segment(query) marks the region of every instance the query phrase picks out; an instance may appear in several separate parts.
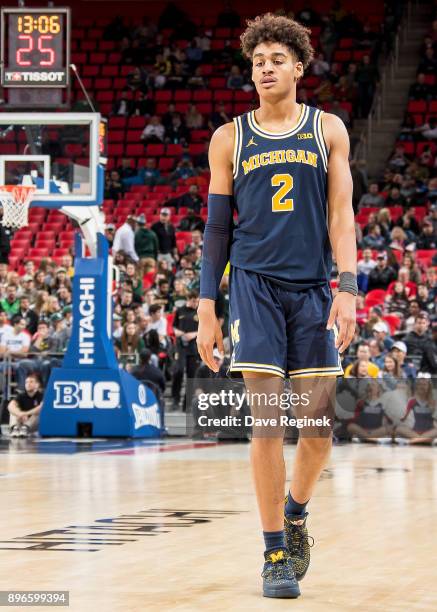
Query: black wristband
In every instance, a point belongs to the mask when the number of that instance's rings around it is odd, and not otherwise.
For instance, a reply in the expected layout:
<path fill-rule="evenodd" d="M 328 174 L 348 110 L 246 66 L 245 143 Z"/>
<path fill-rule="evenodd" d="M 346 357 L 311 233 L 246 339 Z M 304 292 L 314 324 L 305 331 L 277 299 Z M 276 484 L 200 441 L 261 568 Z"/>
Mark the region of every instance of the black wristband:
<path fill-rule="evenodd" d="M 350 272 L 343 272 L 339 274 L 339 279 L 338 292 L 346 292 L 350 293 L 355 296 L 358 294 L 357 276 Z"/>

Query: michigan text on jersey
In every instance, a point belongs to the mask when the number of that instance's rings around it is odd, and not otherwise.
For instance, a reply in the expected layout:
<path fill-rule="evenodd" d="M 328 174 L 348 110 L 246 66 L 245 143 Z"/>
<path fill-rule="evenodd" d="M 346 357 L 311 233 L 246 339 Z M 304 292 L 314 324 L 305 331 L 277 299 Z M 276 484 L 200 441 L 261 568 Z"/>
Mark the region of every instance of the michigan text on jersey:
<path fill-rule="evenodd" d="M 309 151 L 289 149 L 285 150 L 276 150 L 254 155 L 247 160 L 242 160 L 242 164 L 245 175 L 257 168 L 273 164 L 294 163 L 302 163 L 317 167 L 318 155 Z"/>

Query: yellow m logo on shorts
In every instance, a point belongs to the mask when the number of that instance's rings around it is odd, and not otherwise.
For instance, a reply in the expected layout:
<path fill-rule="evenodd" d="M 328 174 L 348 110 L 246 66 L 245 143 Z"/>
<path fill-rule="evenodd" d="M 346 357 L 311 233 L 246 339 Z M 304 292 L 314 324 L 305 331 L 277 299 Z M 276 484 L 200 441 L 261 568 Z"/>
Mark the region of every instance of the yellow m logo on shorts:
<path fill-rule="evenodd" d="M 240 319 L 238 319 L 233 323 L 231 323 L 231 333 L 232 343 L 234 344 L 238 343 L 240 339 L 239 334 L 239 329 Z"/>

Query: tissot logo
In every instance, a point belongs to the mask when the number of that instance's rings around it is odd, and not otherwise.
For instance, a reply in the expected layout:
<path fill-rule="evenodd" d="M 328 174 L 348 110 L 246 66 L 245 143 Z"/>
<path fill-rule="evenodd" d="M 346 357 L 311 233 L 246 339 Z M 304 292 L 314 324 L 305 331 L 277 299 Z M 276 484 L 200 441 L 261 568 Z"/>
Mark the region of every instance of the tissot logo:
<path fill-rule="evenodd" d="M 133 402 L 132 409 L 134 414 L 135 420 L 134 428 L 137 429 L 144 426 L 148 425 L 159 428 L 161 427 L 161 423 L 159 407 L 157 402 L 150 406 L 141 406 Z"/>
<path fill-rule="evenodd" d="M 62 84 L 65 80 L 66 75 L 64 71 L 40 72 L 29 72 L 5 71 L 5 82 L 26 82 L 46 82 L 57 83 Z"/>
<path fill-rule="evenodd" d="M 111 409 L 120 408 L 120 387 L 118 383 L 113 381 L 100 381 L 96 382 L 88 381 L 82 381 L 78 382 L 72 381 L 59 381 L 54 383 L 55 400 L 53 406 L 55 409 L 73 409 L 77 408 L 84 409 Z"/>

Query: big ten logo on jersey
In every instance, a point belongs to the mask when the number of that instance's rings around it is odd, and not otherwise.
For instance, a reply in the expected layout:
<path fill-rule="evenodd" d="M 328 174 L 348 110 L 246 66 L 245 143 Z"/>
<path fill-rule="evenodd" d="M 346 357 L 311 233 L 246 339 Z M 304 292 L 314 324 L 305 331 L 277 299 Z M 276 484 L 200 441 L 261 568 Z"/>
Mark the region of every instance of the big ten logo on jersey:
<path fill-rule="evenodd" d="M 313 138 L 313 134 L 310 132 L 308 133 L 300 133 L 297 135 L 298 139 L 311 139 Z"/>
<path fill-rule="evenodd" d="M 60 409 L 73 409 L 77 408 L 84 409 L 115 409 L 120 408 L 120 388 L 119 383 L 112 381 L 100 381 L 96 382 L 88 381 L 82 381 L 78 382 L 72 381 L 59 381 L 54 383 L 55 399 L 53 406 Z"/>
<path fill-rule="evenodd" d="M 231 335 L 232 343 L 234 344 L 238 343 L 240 339 L 239 334 L 239 329 L 240 319 L 238 319 L 234 321 L 236 322 L 231 323 Z"/>

